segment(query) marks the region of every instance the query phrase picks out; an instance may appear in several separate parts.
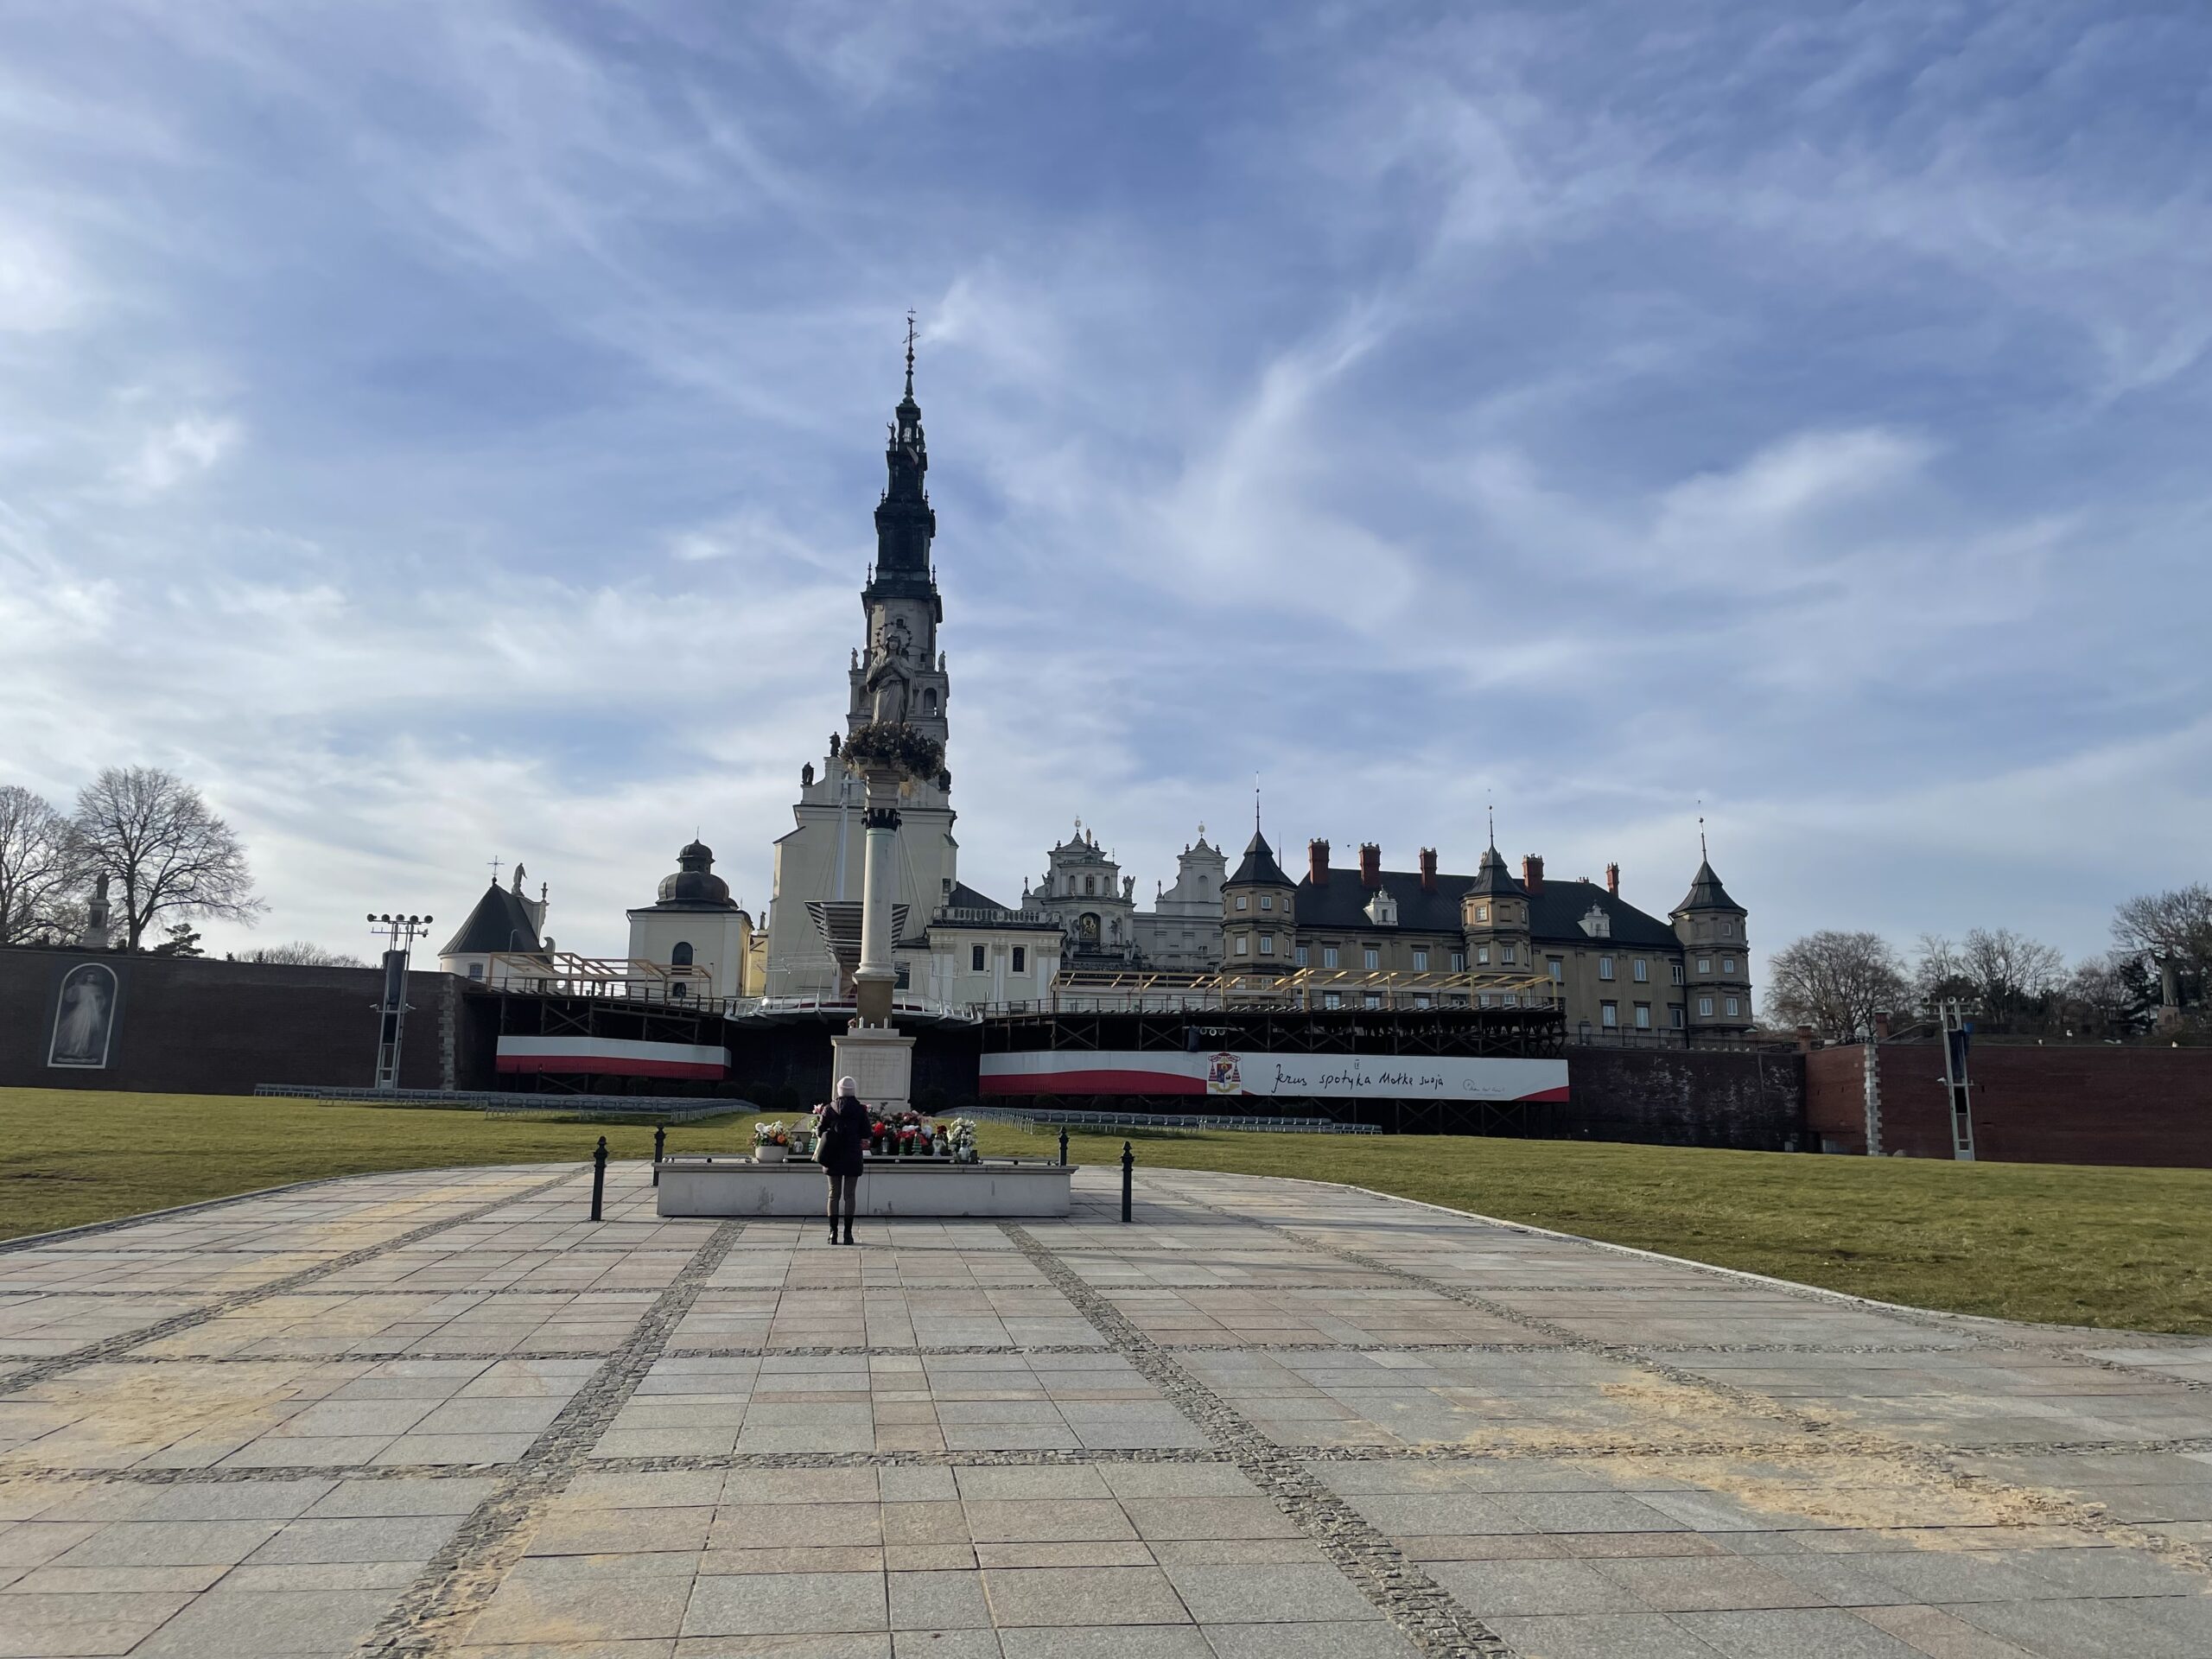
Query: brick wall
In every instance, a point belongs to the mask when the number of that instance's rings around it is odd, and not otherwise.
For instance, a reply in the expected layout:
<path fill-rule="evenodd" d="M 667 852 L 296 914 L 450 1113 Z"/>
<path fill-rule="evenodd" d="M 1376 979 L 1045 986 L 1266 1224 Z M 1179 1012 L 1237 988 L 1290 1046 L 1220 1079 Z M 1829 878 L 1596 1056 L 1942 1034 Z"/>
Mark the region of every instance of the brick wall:
<path fill-rule="evenodd" d="M 1675 1051 L 1569 1046 L 1570 1099 L 1557 1122 L 1569 1135 L 1592 1139 L 1745 1149 L 1787 1150 L 1804 1147 L 1805 1077 L 1802 1056 L 1791 1051 Z"/>
<path fill-rule="evenodd" d="M 1970 1059 L 1975 1153 L 1983 1160 L 2212 1167 L 2212 1050 L 2088 1045 L 2042 1046 L 1983 1042 L 1974 1045 Z M 1878 1055 L 1884 1150 L 1911 1156 L 1948 1158 L 1954 1154 L 1940 1048 L 1932 1042 L 1882 1044 Z M 1819 1050 L 1807 1057 L 1807 1124 L 1830 1150 L 1865 1153 L 1862 1050 L 1853 1046 Z"/>
<path fill-rule="evenodd" d="M 262 1083 L 367 1087 L 373 1082 L 383 976 L 380 969 L 311 968 L 19 947 L 0 947 L 0 1086 L 243 1094 Z M 56 1067 L 48 1064 L 63 977 L 85 962 L 102 963 L 116 975 L 118 990 L 105 1068 Z M 453 978 L 435 972 L 410 974 L 401 1084 L 411 1088 L 443 1087 L 457 999 Z"/>

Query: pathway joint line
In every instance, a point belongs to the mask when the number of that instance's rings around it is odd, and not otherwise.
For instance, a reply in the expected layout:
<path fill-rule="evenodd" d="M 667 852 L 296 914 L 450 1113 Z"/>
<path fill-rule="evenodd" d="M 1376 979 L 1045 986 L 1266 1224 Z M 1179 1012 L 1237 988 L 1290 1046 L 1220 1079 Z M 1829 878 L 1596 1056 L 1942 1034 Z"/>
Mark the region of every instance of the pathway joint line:
<path fill-rule="evenodd" d="M 589 1452 L 669 1345 L 670 1339 L 744 1232 L 746 1222 L 732 1220 L 720 1223 L 620 1344 L 524 1452 L 505 1470 L 499 1484 L 461 1525 L 357 1650 L 360 1656 L 437 1653 L 454 1644 L 525 1552 L 545 1513 L 577 1473 L 590 1466 Z"/>
<path fill-rule="evenodd" d="M 1435 1659 L 1511 1659 L 1512 1649 L 1408 1557 L 1389 1538 L 1304 1465 L 1295 1453 L 1268 1439 L 1243 1415 L 1142 1332 L 1106 1298 L 1019 1224 L 1001 1222 L 1001 1230 L 1107 1342 L 1195 1426 L 1313 1541 L 1354 1587 L 1417 1649 Z"/>

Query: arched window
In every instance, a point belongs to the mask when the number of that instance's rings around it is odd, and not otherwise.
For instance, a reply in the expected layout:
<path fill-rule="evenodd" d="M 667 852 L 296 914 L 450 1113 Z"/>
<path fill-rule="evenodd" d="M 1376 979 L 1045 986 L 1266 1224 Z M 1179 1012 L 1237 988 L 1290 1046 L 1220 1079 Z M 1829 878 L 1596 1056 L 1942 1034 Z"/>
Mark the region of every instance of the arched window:
<path fill-rule="evenodd" d="M 935 715 L 938 710 L 938 693 L 933 689 L 926 689 L 923 695 L 923 709 L 925 715 Z"/>
<path fill-rule="evenodd" d="M 694 964 L 694 948 L 689 942 L 679 942 L 672 947 L 671 957 L 671 965 L 678 967 L 689 967 Z"/>

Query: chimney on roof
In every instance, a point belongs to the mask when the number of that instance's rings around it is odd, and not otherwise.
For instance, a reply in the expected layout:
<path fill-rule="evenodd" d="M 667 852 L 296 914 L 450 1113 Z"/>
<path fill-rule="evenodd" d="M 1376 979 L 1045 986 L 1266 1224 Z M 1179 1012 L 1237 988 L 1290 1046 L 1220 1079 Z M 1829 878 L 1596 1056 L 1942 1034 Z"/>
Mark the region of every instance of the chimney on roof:
<path fill-rule="evenodd" d="M 1319 887 L 1327 885 L 1329 873 L 1330 843 L 1326 839 L 1316 839 L 1309 840 L 1309 881 L 1313 887 Z"/>
<path fill-rule="evenodd" d="M 1380 851 L 1379 845 L 1375 843 L 1363 843 L 1359 849 L 1359 867 L 1363 887 L 1370 890 L 1376 890 L 1381 888 Z"/>
<path fill-rule="evenodd" d="M 1427 893 L 1437 891 L 1437 870 L 1438 855 L 1434 849 L 1425 848 L 1421 849 L 1419 855 L 1420 879 L 1421 890 Z"/>
<path fill-rule="evenodd" d="M 1872 1014 L 1873 1038 L 1877 1043 L 1891 1041 L 1893 1016 L 1889 1009 L 1877 1009 Z"/>
<path fill-rule="evenodd" d="M 1620 868 L 1618 862 L 1609 862 L 1605 868 L 1606 887 L 1609 893 L 1616 898 L 1619 896 L 1620 884 Z"/>
<path fill-rule="evenodd" d="M 1543 883 L 1543 858 L 1540 855 L 1524 855 L 1522 865 L 1522 884 L 1531 896 L 1541 893 Z"/>

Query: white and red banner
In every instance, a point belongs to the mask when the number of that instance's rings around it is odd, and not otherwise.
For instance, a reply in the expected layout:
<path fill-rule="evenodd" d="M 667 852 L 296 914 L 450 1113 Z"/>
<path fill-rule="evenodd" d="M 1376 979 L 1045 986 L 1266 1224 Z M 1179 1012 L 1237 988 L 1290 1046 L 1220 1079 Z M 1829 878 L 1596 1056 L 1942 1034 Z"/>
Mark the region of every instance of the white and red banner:
<path fill-rule="evenodd" d="M 1214 1052 L 1060 1051 L 983 1055 L 981 1061 L 980 1092 L 986 1096 L 1054 1095 L 1270 1096 L 1564 1102 L 1568 1096 L 1568 1069 L 1565 1058 L 1382 1057 L 1225 1051 Z"/>
<path fill-rule="evenodd" d="M 498 1039 L 496 1069 L 502 1073 L 554 1072 L 720 1080 L 727 1075 L 729 1052 L 725 1047 L 576 1035 L 543 1037 L 502 1035 Z"/>

